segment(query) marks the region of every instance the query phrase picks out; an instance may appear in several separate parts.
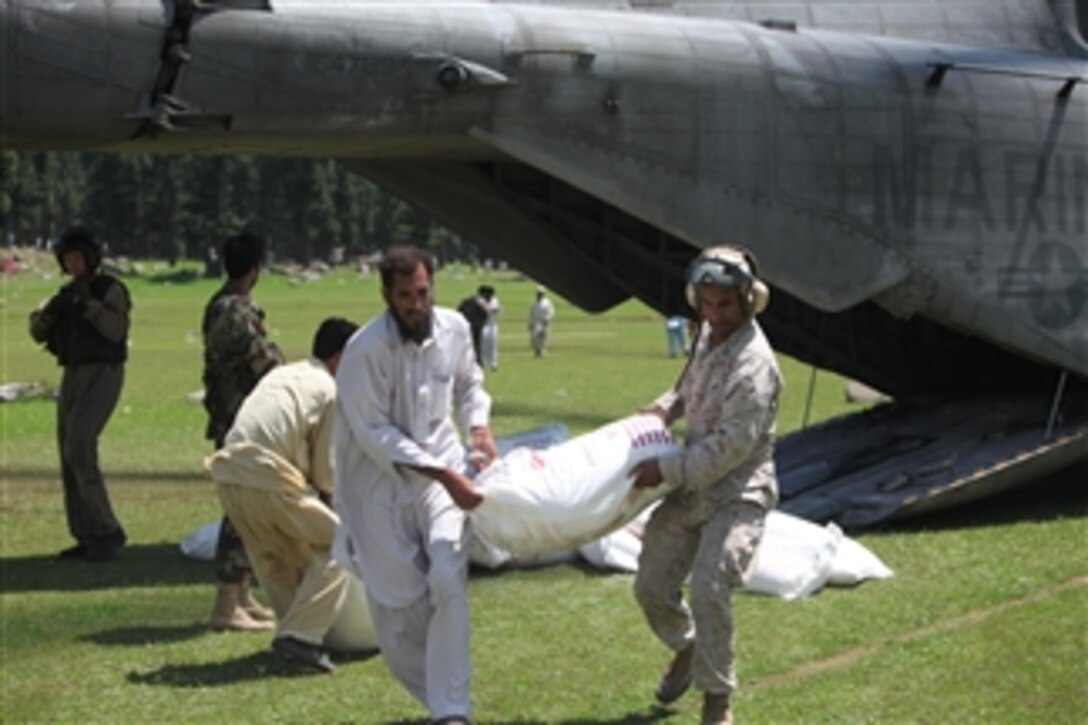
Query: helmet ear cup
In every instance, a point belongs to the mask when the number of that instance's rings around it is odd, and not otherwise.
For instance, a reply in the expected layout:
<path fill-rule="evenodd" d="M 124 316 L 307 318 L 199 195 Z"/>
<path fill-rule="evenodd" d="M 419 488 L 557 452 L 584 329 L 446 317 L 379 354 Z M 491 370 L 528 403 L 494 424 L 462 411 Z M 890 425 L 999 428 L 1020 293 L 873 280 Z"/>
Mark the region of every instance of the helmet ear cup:
<path fill-rule="evenodd" d="M 765 310 L 769 303 L 770 291 L 766 284 L 759 277 L 759 272 L 757 260 L 752 253 L 747 250 L 741 250 L 744 259 L 752 279 L 752 284 L 748 294 L 749 313 L 753 316 L 760 314 Z"/>
<path fill-rule="evenodd" d="M 770 292 L 766 284 L 758 278 L 754 278 L 748 295 L 749 307 L 753 316 L 760 314 L 765 310 L 769 302 Z"/>
<path fill-rule="evenodd" d="M 694 285 L 689 282 L 685 286 L 685 297 L 688 304 L 693 310 L 698 311 L 696 292 Z"/>

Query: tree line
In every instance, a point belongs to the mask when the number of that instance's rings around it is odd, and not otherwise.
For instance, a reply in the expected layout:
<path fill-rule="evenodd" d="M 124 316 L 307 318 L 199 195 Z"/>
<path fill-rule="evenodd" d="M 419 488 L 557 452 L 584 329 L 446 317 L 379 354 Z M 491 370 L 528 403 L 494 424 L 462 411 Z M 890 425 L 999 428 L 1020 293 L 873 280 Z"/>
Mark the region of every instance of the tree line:
<path fill-rule="evenodd" d="M 336 248 L 348 257 L 375 252 L 395 242 L 415 244 L 434 251 L 442 259 L 475 259 L 476 249 L 422 213 L 330 160 L 290 159 L 242 156 L 170 156 L 68 152 L 1 152 L 0 157 L 0 225 L 4 245 L 44 244 L 75 222 L 90 226 L 108 246 L 110 253 L 136 258 L 203 259 L 228 236 L 245 228 L 266 236 L 277 259 L 292 259 L 302 263 L 329 259 Z"/>

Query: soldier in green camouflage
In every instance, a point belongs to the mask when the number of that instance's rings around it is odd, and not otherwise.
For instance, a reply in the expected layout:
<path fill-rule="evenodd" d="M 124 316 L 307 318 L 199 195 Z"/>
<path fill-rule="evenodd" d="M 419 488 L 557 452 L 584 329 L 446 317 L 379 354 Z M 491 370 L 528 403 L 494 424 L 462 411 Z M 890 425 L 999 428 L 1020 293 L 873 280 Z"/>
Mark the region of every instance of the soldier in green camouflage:
<path fill-rule="evenodd" d="M 229 278 L 206 304 L 202 324 L 204 347 L 204 405 L 209 417 L 205 434 L 220 449 L 242 402 L 264 374 L 284 361 L 284 356 L 276 344 L 268 340 L 263 320 L 265 313 L 250 299 L 250 292 L 259 277 L 266 248 L 265 239 L 255 234 L 243 233 L 227 238 L 221 254 Z M 218 588 L 210 624 L 215 629 L 255 630 L 272 628 L 274 615 L 251 597 L 249 586 L 252 573 L 241 539 L 228 519 L 224 517 L 216 552 Z"/>

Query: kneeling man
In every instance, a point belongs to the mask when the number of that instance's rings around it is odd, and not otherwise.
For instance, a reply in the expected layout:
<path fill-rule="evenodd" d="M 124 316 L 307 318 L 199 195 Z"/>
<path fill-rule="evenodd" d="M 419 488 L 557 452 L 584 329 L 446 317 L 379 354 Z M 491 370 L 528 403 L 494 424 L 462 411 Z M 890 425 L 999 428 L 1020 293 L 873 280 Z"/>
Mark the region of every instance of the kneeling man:
<path fill-rule="evenodd" d="M 332 437 L 336 388 L 334 377 L 344 345 L 358 326 L 341 318 L 324 319 L 314 337 L 311 359 L 277 367 L 263 377 L 243 403 L 225 440 L 224 447 L 206 460 L 205 466 L 215 483 L 224 510 L 242 538 L 255 572 L 278 619 L 273 651 L 330 673 L 334 666 L 321 644 L 334 622 L 348 590 L 348 575 L 329 555 L 339 517 L 331 510 L 332 472 Z"/>

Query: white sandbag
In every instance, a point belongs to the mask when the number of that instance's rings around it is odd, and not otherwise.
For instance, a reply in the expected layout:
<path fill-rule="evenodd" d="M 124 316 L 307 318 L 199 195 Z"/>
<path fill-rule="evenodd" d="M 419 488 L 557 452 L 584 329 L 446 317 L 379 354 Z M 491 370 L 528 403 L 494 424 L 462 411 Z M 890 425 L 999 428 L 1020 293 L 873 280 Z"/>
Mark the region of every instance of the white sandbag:
<path fill-rule="evenodd" d="M 531 568 L 569 562 L 578 559 L 579 553 L 577 549 L 564 549 L 551 551 L 530 555 L 515 555 L 508 551 L 492 544 L 474 532 L 470 532 L 468 547 L 470 563 L 475 566 L 491 570 L 518 568 Z"/>
<path fill-rule="evenodd" d="M 497 570 L 506 566 L 512 560 L 513 556 L 510 552 L 495 545 L 484 539 L 474 532 L 471 532 L 468 541 L 469 561 L 473 565 L 491 570 Z"/>
<path fill-rule="evenodd" d="M 578 550 L 587 563 L 597 568 L 631 573 L 638 572 L 638 559 L 642 546 L 641 538 L 624 526 L 623 528 L 580 546 Z"/>
<path fill-rule="evenodd" d="M 599 568 L 631 573 L 638 572 L 638 560 L 642 546 L 643 531 L 653 511 L 659 502 L 655 502 L 648 506 L 631 521 L 619 529 L 579 547 L 579 552 L 588 563 Z"/>
<path fill-rule="evenodd" d="M 516 557 L 510 552 L 484 539 L 475 530 L 470 530 L 468 545 L 470 561 L 472 565 L 492 570 L 507 568 L 541 566 L 553 563 L 560 563 L 577 558 L 577 550 L 562 550 L 535 557 Z M 519 447 L 535 449 L 544 449 L 568 440 L 569 434 L 568 429 L 561 423 L 553 422 L 528 430 L 495 438 L 498 451 L 500 457 Z M 478 471 L 470 465 L 466 474 L 473 478 L 478 475 Z"/>
<path fill-rule="evenodd" d="M 619 420 L 543 451 L 517 447 L 479 474 L 475 481 L 484 497 L 483 503 L 471 512 L 474 530 L 488 542 L 515 555 L 528 555 L 580 546 L 618 528 L 634 518 L 644 508 L 667 492 L 667 485 L 637 490 L 632 488 L 628 472 L 638 462 L 675 451 L 677 445 L 659 417 L 649 415 L 636 415 Z"/>
<path fill-rule="evenodd" d="M 214 559 L 222 521 L 221 519 L 200 526 L 185 537 L 180 543 L 180 549 L 183 555 L 202 561 L 213 561 Z"/>
<path fill-rule="evenodd" d="M 378 648 L 377 640 L 364 588 L 358 577 L 348 571 L 349 586 L 347 594 L 335 622 L 324 638 L 324 645 L 330 649 L 338 652 L 349 653 L 372 651 Z"/>
<path fill-rule="evenodd" d="M 826 585 L 851 586 L 870 578 L 881 579 L 893 576 L 893 572 L 874 554 L 858 542 L 844 535 L 840 528 L 833 523 L 822 526 L 780 511 L 771 511 L 768 515 L 764 535 L 746 574 L 742 590 L 792 600 L 813 594 Z M 587 562 L 600 568 L 636 572 L 642 544 L 642 530 L 652 511 L 653 505 L 625 527 L 578 548 Z"/>
<path fill-rule="evenodd" d="M 833 523 L 823 527 L 811 522 L 773 509 L 767 516 L 763 536 L 744 579 L 743 590 L 780 597 L 788 600 L 806 596 L 820 589 L 827 582 L 835 556 L 843 539 L 843 532 Z"/>
<path fill-rule="evenodd" d="M 838 586 L 852 586 L 858 584 L 867 579 L 884 579 L 892 577 L 893 573 L 875 554 L 858 542 L 848 537 L 844 537 L 833 560 L 828 579 L 828 584 Z"/>

